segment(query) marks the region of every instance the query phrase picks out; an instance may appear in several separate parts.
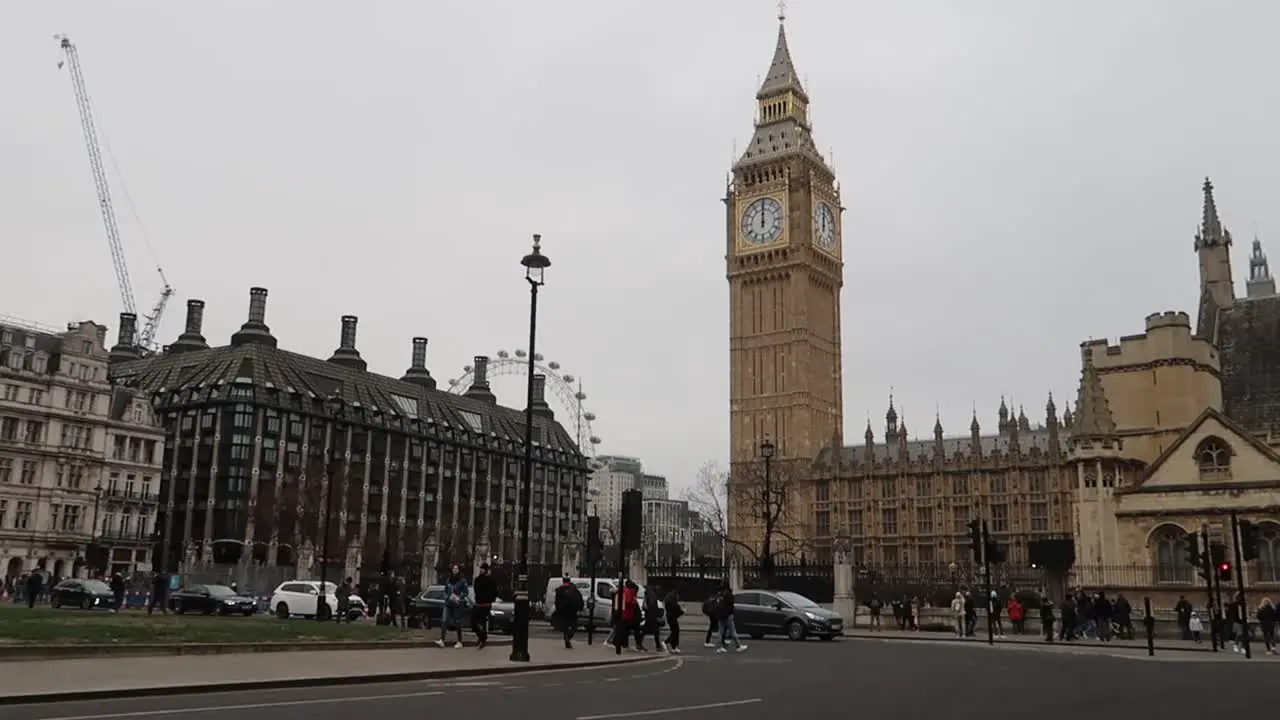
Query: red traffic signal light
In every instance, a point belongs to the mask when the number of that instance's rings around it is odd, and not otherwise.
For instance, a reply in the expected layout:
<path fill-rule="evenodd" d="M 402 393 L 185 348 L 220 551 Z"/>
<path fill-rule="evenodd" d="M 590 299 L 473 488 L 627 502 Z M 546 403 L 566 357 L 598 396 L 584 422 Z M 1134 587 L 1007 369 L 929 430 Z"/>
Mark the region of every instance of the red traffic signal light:
<path fill-rule="evenodd" d="M 1232 565 L 1228 562 L 1222 562 L 1218 564 L 1218 576 L 1220 580 L 1229 581 L 1232 577 Z"/>

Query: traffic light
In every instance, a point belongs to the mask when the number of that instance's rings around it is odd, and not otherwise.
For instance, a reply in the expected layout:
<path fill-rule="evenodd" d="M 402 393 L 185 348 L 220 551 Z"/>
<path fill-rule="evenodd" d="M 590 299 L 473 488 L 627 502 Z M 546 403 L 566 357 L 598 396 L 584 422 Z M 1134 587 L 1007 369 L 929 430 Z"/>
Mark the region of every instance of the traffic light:
<path fill-rule="evenodd" d="M 1259 555 L 1259 541 L 1260 529 L 1258 525 L 1250 520 L 1240 519 L 1238 525 L 1241 556 L 1243 563 L 1258 559 Z"/>
<path fill-rule="evenodd" d="M 1209 555 L 1211 564 L 1215 570 L 1218 580 L 1230 580 L 1232 576 L 1231 573 L 1232 569 L 1231 564 L 1227 559 L 1226 550 L 1226 546 L 1221 543 L 1211 543 L 1209 549 Z"/>
<path fill-rule="evenodd" d="M 1186 560 L 1187 564 L 1195 569 L 1198 575 L 1206 580 L 1210 580 L 1204 565 L 1204 557 L 1200 547 L 1200 535 L 1196 532 L 1190 532 L 1185 535 L 1185 542 Z"/>
<path fill-rule="evenodd" d="M 984 546 L 981 521 L 977 519 L 973 519 L 968 524 L 969 532 L 968 534 L 971 541 L 971 546 L 975 563 L 980 564 L 983 562 L 983 552 Z"/>
<path fill-rule="evenodd" d="M 998 564 L 1006 561 L 1004 549 L 993 539 L 988 539 L 985 545 L 985 561 L 991 564 Z"/>
<path fill-rule="evenodd" d="M 621 512 L 621 545 L 624 552 L 638 550 L 641 546 L 641 538 L 643 530 L 643 509 L 642 494 L 640 490 L 630 489 L 623 492 Z"/>

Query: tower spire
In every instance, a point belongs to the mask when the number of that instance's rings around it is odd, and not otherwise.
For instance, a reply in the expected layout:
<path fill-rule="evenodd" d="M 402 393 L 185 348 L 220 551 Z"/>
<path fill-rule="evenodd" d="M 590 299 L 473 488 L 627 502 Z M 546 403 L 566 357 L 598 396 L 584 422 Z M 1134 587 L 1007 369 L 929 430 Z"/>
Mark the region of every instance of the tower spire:
<path fill-rule="evenodd" d="M 1202 220 L 1196 239 L 1195 249 L 1199 250 L 1203 248 L 1231 244 L 1230 233 L 1223 227 L 1218 212 L 1214 195 L 1214 187 L 1210 179 L 1206 177 L 1202 186 L 1203 195 Z"/>
<path fill-rule="evenodd" d="M 786 33 L 786 2 L 778 2 L 778 32 L 774 54 L 768 71 L 757 95 L 758 99 L 779 95 L 787 91 L 792 91 L 803 97 L 807 97 L 801 85 L 799 75 L 796 71 L 789 49 Z"/>
<path fill-rule="evenodd" d="M 1207 176 L 1202 186 L 1203 196 L 1202 221 L 1195 237 L 1195 249 L 1199 258 L 1200 281 L 1200 297 L 1196 332 L 1197 336 L 1216 342 L 1217 315 L 1220 309 L 1230 307 L 1236 299 L 1232 278 L 1230 258 L 1231 234 L 1222 224 L 1214 196 L 1214 186 Z"/>
<path fill-rule="evenodd" d="M 1249 277 L 1247 283 L 1247 297 L 1251 298 L 1268 297 L 1276 294 L 1276 287 L 1274 278 L 1270 275 L 1268 261 L 1266 255 L 1262 249 L 1260 239 L 1255 236 L 1253 242 L 1249 265 Z"/>

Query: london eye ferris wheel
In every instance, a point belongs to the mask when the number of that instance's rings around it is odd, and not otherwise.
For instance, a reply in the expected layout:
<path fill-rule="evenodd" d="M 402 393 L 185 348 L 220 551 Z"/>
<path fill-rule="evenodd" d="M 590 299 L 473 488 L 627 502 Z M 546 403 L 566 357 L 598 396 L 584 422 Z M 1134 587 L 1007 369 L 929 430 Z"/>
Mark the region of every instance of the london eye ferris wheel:
<path fill-rule="evenodd" d="M 573 435 L 580 450 L 587 459 L 590 467 L 597 468 L 596 447 L 602 439 L 593 431 L 593 423 L 598 417 L 585 406 L 587 396 L 582 387 L 581 379 L 576 375 L 566 372 L 559 362 L 552 360 L 548 361 L 539 353 L 535 353 L 533 360 L 534 373 L 546 376 L 547 402 L 554 400 L 564 419 L 561 424 Z M 512 351 L 500 350 L 489 361 L 486 374 L 488 378 L 511 376 L 527 377 L 529 370 L 529 357 L 526 351 L 518 349 Z M 474 377 L 474 366 L 468 365 L 463 367 L 463 374 L 457 378 L 448 380 L 448 392 L 462 395 L 470 386 Z"/>

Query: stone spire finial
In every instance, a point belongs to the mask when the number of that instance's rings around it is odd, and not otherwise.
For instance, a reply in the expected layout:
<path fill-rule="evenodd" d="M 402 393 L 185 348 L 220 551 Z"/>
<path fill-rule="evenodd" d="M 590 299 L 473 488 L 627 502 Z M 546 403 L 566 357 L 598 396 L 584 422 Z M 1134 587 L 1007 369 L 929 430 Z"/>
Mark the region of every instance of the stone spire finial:
<path fill-rule="evenodd" d="M 1086 350 L 1077 399 L 1073 436 L 1091 436 L 1096 437 L 1114 435 L 1117 430 L 1100 377 L 1093 363 L 1091 357 Z"/>

